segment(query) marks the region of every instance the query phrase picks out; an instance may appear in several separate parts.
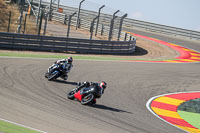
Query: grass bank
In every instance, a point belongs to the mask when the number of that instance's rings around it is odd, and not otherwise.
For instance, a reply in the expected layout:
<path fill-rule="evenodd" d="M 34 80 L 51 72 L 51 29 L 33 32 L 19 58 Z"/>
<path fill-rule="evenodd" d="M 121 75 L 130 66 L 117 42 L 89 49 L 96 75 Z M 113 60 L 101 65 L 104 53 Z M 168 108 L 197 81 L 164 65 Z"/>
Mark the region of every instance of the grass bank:
<path fill-rule="evenodd" d="M 177 111 L 180 116 L 186 121 L 190 124 L 199 129 L 200 129 L 200 123 L 199 125 L 200 121 L 200 114 L 196 113 L 194 113 L 183 111 L 177 110 L 179 111 Z"/>
<path fill-rule="evenodd" d="M 0 132 L 7 133 L 42 133 L 31 129 L 20 126 L 7 122 L 0 120 Z"/>
<path fill-rule="evenodd" d="M 121 56 L 122 57 L 106 56 L 101 55 L 103 56 L 86 55 L 82 55 L 68 54 L 64 55 L 62 54 L 58 55 L 60 54 L 46 54 L 34 53 L 30 53 L 16 52 L 18 53 L 12 52 L 0 52 L 0 56 L 13 57 L 19 57 L 36 58 L 56 58 L 54 59 L 66 58 L 67 56 L 71 56 L 75 59 L 90 60 L 100 60 L 117 61 L 134 60 L 138 60 L 145 61 L 149 60 L 154 61 L 160 61 L 160 59 L 150 59 L 136 58 L 132 57 L 134 58 L 128 57 L 128 58 Z M 167 60 L 173 60 L 171 59 L 164 59 Z"/>

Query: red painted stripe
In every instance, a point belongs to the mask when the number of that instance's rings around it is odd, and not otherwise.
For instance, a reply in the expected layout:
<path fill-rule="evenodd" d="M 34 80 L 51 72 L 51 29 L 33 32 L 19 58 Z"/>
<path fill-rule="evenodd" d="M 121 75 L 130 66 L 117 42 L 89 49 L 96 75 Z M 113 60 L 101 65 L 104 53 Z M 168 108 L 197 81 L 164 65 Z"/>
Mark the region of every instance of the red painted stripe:
<path fill-rule="evenodd" d="M 151 107 L 157 107 L 158 108 L 167 110 L 176 112 L 178 107 L 174 105 L 171 105 L 167 104 L 154 101 L 151 103 Z"/>
<path fill-rule="evenodd" d="M 164 61 L 147 61 L 147 60 L 124 60 L 124 61 L 134 61 L 134 62 L 164 62 Z M 123 61 L 123 60 L 122 60 Z"/>
<path fill-rule="evenodd" d="M 195 127 L 190 124 L 184 120 L 183 119 L 179 119 L 170 117 L 164 116 L 159 115 L 160 117 L 172 124 L 178 125 L 191 128 L 197 129 L 199 129 Z"/>
<path fill-rule="evenodd" d="M 190 63 L 192 62 L 181 60 L 177 60 L 177 62 L 184 63 Z"/>
<path fill-rule="evenodd" d="M 200 59 L 189 59 L 195 61 L 200 61 Z"/>
<path fill-rule="evenodd" d="M 194 52 L 190 51 L 190 53 L 196 54 L 200 54 L 199 52 Z"/>
<path fill-rule="evenodd" d="M 200 54 L 198 55 L 192 55 L 192 57 L 195 57 L 200 58 Z"/>
<path fill-rule="evenodd" d="M 166 95 L 166 97 L 168 97 L 182 100 L 187 100 L 185 101 L 193 99 L 200 98 L 200 92 L 193 92 L 191 93 L 181 93 L 169 95 Z"/>

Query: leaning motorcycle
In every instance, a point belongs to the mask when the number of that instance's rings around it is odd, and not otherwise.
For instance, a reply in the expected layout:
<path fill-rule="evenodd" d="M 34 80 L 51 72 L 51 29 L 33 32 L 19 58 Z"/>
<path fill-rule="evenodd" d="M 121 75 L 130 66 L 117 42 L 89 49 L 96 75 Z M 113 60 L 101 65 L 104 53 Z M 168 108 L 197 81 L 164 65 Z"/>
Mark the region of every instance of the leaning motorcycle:
<path fill-rule="evenodd" d="M 55 64 L 50 68 L 48 68 L 48 70 L 45 75 L 45 79 L 46 77 L 49 81 L 54 80 L 55 80 L 59 77 L 65 74 L 66 75 L 68 74 L 62 69 L 62 65 L 56 64 Z"/>
<path fill-rule="evenodd" d="M 72 99 L 70 100 L 76 99 L 83 105 L 91 105 L 96 103 L 96 99 L 98 96 L 98 91 L 96 87 L 91 86 L 89 87 L 85 87 L 78 91 L 75 90 L 77 89 L 74 89 L 68 93 L 68 99 Z"/>

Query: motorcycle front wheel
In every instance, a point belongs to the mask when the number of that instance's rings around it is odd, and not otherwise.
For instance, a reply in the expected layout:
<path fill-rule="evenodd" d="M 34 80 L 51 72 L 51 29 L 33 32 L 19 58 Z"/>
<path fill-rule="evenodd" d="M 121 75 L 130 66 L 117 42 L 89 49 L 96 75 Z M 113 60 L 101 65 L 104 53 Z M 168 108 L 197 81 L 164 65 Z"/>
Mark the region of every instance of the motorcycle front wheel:
<path fill-rule="evenodd" d="M 54 80 L 59 77 L 60 73 L 58 71 L 54 73 L 49 75 L 48 78 L 49 81 Z"/>
<path fill-rule="evenodd" d="M 83 105 L 87 105 L 91 103 L 94 98 L 94 94 L 91 93 L 87 95 L 82 98 L 81 103 Z"/>
<path fill-rule="evenodd" d="M 73 100 L 74 98 L 75 91 L 73 90 L 69 92 L 67 96 L 69 100 L 70 99 Z"/>
<path fill-rule="evenodd" d="M 45 74 L 45 78 L 48 78 L 49 73 L 47 71 Z"/>

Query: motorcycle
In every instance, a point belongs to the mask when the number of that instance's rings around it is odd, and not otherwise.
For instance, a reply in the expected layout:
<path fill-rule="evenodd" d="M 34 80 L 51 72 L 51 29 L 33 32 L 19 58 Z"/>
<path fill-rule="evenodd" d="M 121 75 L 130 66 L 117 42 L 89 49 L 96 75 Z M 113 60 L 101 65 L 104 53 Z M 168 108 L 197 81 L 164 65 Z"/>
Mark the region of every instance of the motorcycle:
<path fill-rule="evenodd" d="M 77 100 L 83 105 L 92 105 L 96 103 L 96 99 L 98 96 L 98 91 L 96 87 L 92 86 L 88 87 L 85 87 L 78 91 L 75 90 L 77 89 L 74 89 L 68 93 L 68 99 L 72 100 L 76 99 Z"/>
<path fill-rule="evenodd" d="M 48 70 L 45 74 L 45 79 L 46 77 L 49 81 L 52 80 L 56 80 L 57 78 L 62 76 L 63 75 L 67 75 L 66 70 L 65 72 L 62 68 L 62 65 L 56 64 L 55 64 L 50 68 L 48 68 Z"/>

